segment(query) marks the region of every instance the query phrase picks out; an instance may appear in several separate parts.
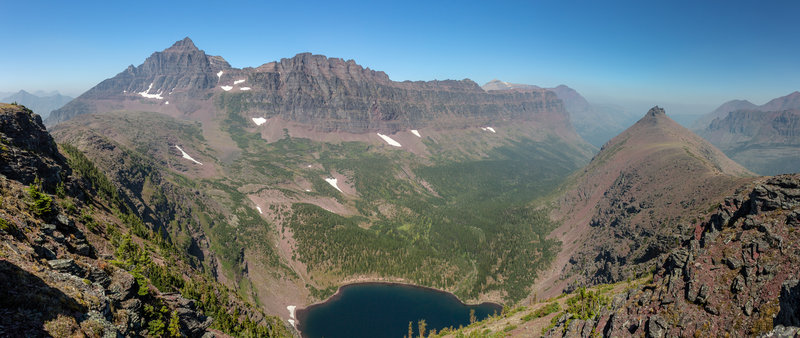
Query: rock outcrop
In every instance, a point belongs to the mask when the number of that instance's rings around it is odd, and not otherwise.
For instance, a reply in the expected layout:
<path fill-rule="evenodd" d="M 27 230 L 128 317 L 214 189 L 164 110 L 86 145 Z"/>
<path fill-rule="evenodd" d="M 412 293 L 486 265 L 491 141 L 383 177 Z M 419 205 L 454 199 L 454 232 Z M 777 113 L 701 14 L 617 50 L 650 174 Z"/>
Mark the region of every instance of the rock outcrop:
<path fill-rule="evenodd" d="M 31 184 L 38 176 L 47 188 L 52 188 L 69 174 L 64 157 L 60 154 L 54 141 L 43 125 L 41 117 L 23 106 L 8 104 L 0 104 L 0 173 L 10 179 L 19 181 L 23 184 Z"/>
<path fill-rule="evenodd" d="M 793 216 L 800 210 L 800 175 L 785 175 L 757 180 L 748 187 L 727 198 L 701 223 L 697 224 L 692 235 L 679 248 L 672 250 L 657 268 L 650 282 L 622 294 L 599 313 L 593 330 L 606 336 L 637 336 L 656 337 L 698 335 L 717 336 L 727 335 L 738 336 L 794 337 L 800 332 L 800 289 L 797 278 L 800 268 L 800 232 Z M 558 323 L 552 331 L 560 335 L 571 328 Z"/>

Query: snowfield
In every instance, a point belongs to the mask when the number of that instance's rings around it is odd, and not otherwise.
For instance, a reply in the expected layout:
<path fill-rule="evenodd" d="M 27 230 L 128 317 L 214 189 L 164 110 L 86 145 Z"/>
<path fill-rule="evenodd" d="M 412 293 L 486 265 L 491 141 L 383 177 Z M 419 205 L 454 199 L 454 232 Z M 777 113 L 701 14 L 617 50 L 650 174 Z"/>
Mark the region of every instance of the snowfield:
<path fill-rule="evenodd" d="M 390 145 L 393 146 L 398 147 L 402 147 L 402 145 L 393 139 L 386 135 L 380 134 L 382 133 L 377 133 L 377 135 Z"/>
<path fill-rule="evenodd" d="M 162 95 L 161 97 L 162 91 L 158 91 L 160 92 L 152 94 L 149 93 L 153 86 L 153 83 L 151 83 L 146 91 L 144 91 L 137 94 L 141 95 L 141 96 L 146 98 L 157 99 L 163 99 Z"/>
<path fill-rule="evenodd" d="M 246 81 L 245 79 L 239 79 L 241 80 L 236 80 L 234 81 L 234 85 L 236 85 L 240 83 L 242 83 Z"/>
<path fill-rule="evenodd" d="M 219 87 L 225 91 L 229 91 L 234 88 L 231 86 L 221 86 L 222 87 Z"/>
<path fill-rule="evenodd" d="M 421 136 L 418 130 L 411 130 L 411 133 L 415 135 L 416 136 L 421 138 Z"/>
<path fill-rule="evenodd" d="M 253 122 L 258 126 L 259 126 L 267 122 L 267 119 L 262 117 L 255 117 L 257 118 L 252 118 Z"/>
<path fill-rule="evenodd" d="M 329 178 L 325 178 L 325 181 L 339 191 L 343 193 L 343 192 L 338 186 L 337 181 L 339 181 L 335 178 L 331 178 L 333 177 Z"/>
<path fill-rule="evenodd" d="M 199 162 L 194 159 L 190 156 L 181 148 L 177 145 L 174 146 L 182 153 L 183 158 L 190 160 L 196 163 L 197 164 L 201 165 L 203 164 Z"/>

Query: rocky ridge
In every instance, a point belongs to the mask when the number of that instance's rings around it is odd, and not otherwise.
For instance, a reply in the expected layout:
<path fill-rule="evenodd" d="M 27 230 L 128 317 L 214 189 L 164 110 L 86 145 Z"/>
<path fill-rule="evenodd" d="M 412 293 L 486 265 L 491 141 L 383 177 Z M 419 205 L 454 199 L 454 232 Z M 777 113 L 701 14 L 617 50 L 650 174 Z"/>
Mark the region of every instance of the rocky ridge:
<path fill-rule="evenodd" d="M 581 286 L 618 282 L 644 273 L 654 261 L 679 244 L 681 239 L 691 234 L 691 220 L 703 214 L 712 203 L 748 180 L 749 172 L 728 158 L 712 145 L 670 119 L 660 107 L 654 107 L 634 125 L 607 143 L 582 171 L 573 175 L 560 193 L 553 216 L 563 224 L 550 235 L 560 239 L 564 245 L 549 277 L 537 282 L 539 296 L 557 294 L 564 288 L 569 292 Z"/>
<path fill-rule="evenodd" d="M 7 166 L 0 174 L 0 305 L 0 335 L 9 336 L 123 336 L 162 335 L 200 337 L 226 336 L 218 328 L 231 333 L 232 322 L 265 335 L 290 335 L 286 327 L 233 296 L 227 289 L 207 280 L 189 265 L 190 261 L 170 249 L 169 239 L 158 237 L 114 198 L 100 194 L 103 179 L 92 175 L 89 164 L 74 157 L 65 158 L 44 128 L 38 115 L 21 106 L 0 104 L 0 134 L 2 163 Z M 217 300 L 222 300 L 235 315 L 219 312 Z"/>
<path fill-rule="evenodd" d="M 131 66 L 111 79 L 107 79 L 52 114 L 45 122 L 49 127 L 80 114 L 121 110 L 140 110 L 161 112 L 174 116 L 192 116 L 202 111 L 232 110 L 241 115 L 253 115 L 298 123 L 316 131 L 325 132 L 337 131 L 360 133 L 379 131 L 390 134 L 400 131 L 427 127 L 446 128 L 482 127 L 490 123 L 507 123 L 511 120 L 533 121 L 567 133 L 572 130 L 561 101 L 554 93 L 544 90 L 509 93 L 487 93 L 471 80 L 417 81 L 394 82 L 384 73 L 360 66 L 353 61 L 304 53 L 254 68 L 234 69 L 223 58 L 207 55 L 187 38 L 167 49 L 153 54 L 139 67 Z"/>
<path fill-rule="evenodd" d="M 724 200 L 706 220 L 695 227 L 693 236 L 672 252 L 659 264 L 650 283 L 614 296 L 608 307 L 602 311 L 592 320 L 571 319 L 567 316 L 547 333 L 551 336 L 584 336 L 582 327 L 609 336 L 627 335 L 654 337 L 701 335 L 719 336 L 728 334 L 734 336 L 756 335 L 792 337 L 800 333 L 800 318 L 798 276 L 798 262 L 800 258 L 800 217 L 800 175 L 785 175 L 760 179 Z"/>

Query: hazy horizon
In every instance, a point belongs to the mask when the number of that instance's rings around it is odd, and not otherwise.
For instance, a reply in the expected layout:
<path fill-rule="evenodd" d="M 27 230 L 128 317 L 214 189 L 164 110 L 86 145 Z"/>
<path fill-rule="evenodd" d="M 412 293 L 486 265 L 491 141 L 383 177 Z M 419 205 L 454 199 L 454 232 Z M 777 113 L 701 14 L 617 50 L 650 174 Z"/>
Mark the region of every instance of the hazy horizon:
<path fill-rule="evenodd" d="M 16 13 L 0 23 L 0 30 L 11 33 L 1 38 L 14 52 L 0 54 L 0 92 L 57 90 L 64 95 L 77 96 L 130 65 L 138 66 L 150 55 L 187 36 L 209 54 L 222 56 L 236 68 L 253 67 L 305 52 L 356 61 L 359 65 L 386 72 L 393 81 L 418 80 L 470 79 L 481 85 L 494 79 L 550 87 L 562 84 L 572 87 L 594 104 L 615 104 L 633 112 L 655 105 L 666 106 L 669 114 L 704 114 L 730 99 L 746 99 L 758 105 L 800 89 L 800 69 L 795 62 L 800 48 L 794 41 L 800 30 L 792 21 L 800 3 L 789 1 L 757 3 L 735 1 L 713 4 L 689 2 L 647 3 L 632 1 L 610 5 L 603 3 L 564 3 L 512 2 L 503 4 L 410 2 L 386 4 L 350 2 L 346 4 L 317 3 L 312 5 L 251 3 L 245 6 L 205 6 L 187 2 L 137 2 L 135 6 L 127 3 L 40 3 L 16 2 L 4 4 L 8 13 Z"/>

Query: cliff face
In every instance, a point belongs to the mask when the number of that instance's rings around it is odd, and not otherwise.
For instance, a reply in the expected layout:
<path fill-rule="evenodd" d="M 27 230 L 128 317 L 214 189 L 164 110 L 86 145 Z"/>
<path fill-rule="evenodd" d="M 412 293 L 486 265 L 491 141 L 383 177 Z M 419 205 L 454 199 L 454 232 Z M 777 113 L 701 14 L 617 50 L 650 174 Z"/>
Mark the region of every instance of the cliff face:
<path fill-rule="evenodd" d="M 733 111 L 723 118 L 714 119 L 707 128 L 701 132 L 702 136 L 717 145 L 733 159 L 760 174 L 770 175 L 796 172 L 800 171 L 800 109 L 773 111 L 743 110 Z"/>
<path fill-rule="evenodd" d="M 774 99 L 760 106 L 755 105 L 747 101 L 737 100 L 727 102 L 695 123 L 694 128 L 698 134 L 712 142 L 734 160 L 756 173 L 764 175 L 775 175 L 800 171 L 800 121 L 800 92 L 794 92 L 788 95 Z"/>
<path fill-rule="evenodd" d="M 635 121 L 636 116 L 631 116 L 619 108 L 610 106 L 593 106 L 577 91 L 565 85 L 561 85 L 551 88 L 544 88 L 534 85 L 510 83 L 498 80 L 494 80 L 482 85 L 483 89 L 491 93 L 510 92 L 535 92 L 545 90 L 553 92 L 561 100 L 577 133 L 585 140 L 596 147 L 600 147 Z"/>
<path fill-rule="evenodd" d="M 127 109 L 137 104 L 145 104 L 148 111 L 164 112 L 176 110 L 189 115 L 201 107 L 214 109 L 214 103 L 229 109 L 233 104 L 240 113 L 253 113 L 308 125 L 312 129 L 325 132 L 338 131 L 357 133 L 380 131 L 387 133 L 430 126 L 449 128 L 477 127 L 487 123 L 517 120 L 542 122 L 560 130 L 571 130 L 569 119 L 561 102 L 555 94 L 544 90 L 510 93 L 487 93 L 471 80 L 416 82 L 394 82 L 384 73 L 359 66 L 355 62 L 306 53 L 253 68 L 233 69 L 220 57 L 206 55 L 187 38 L 161 52 L 154 53 L 139 67 L 130 67 L 116 76 L 102 82 L 55 113 L 45 122 L 51 126 L 80 114 Z"/>
<path fill-rule="evenodd" d="M 465 127 L 506 120 L 551 121 L 563 128 L 568 121 L 561 102 L 554 94 L 543 90 L 529 93 L 486 93 L 475 83 L 469 80 L 457 81 L 452 80 L 423 82 L 392 82 L 384 73 L 362 68 L 353 62 L 327 58 L 319 55 L 300 54 L 292 58 L 263 65 L 250 74 L 248 84 L 253 86 L 252 92 L 241 97 L 250 111 L 265 112 L 267 116 L 276 116 L 293 121 L 308 124 L 321 131 L 344 131 L 357 133 L 376 130 L 392 133 L 403 130 L 423 128 L 427 126 L 444 127 Z"/>
<path fill-rule="evenodd" d="M 188 37 L 163 51 L 154 53 L 138 67 L 130 66 L 125 70 L 112 78 L 103 81 L 63 107 L 52 112 L 45 122 L 49 127 L 81 114 L 94 113 L 104 110 L 97 104 L 98 100 L 114 101 L 120 103 L 126 100 L 141 100 L 152 103 L 163 104 L 171 98 L 175 101 L 206 99 L 204 95 L 216 87 L 219 77 L 215 75 L 218 71 L 230 69 L 230 65 L 222 57 L 208 55 L 203 51 L 198 49 Z M 119 109 L 125 106 L 118 104 Z"/>

